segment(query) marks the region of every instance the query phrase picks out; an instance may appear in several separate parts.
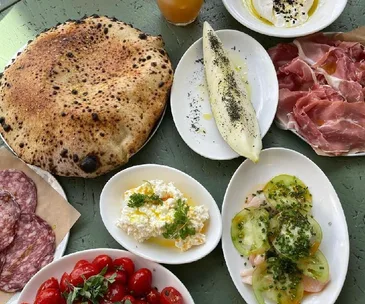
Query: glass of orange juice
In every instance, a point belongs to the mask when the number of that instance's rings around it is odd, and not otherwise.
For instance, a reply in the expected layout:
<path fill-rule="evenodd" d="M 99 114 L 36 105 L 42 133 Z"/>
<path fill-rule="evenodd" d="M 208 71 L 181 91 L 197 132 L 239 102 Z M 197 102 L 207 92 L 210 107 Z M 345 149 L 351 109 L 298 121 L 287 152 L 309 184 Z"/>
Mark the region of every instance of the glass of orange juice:
<path fill-rule="evenodd" d="M 175 25 L 184 26 L 194 22 L 198 15 L 203 4 L 204 0 L 157 0 L 157 3 L 163 16 L 164 16 L 167 21 Z"/>

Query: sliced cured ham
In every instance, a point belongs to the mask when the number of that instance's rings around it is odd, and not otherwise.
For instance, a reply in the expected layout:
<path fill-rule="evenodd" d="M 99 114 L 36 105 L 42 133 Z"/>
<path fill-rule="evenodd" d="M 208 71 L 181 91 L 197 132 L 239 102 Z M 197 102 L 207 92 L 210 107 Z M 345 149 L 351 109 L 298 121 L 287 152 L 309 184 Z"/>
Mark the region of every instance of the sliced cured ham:
<path fill-rule="evenodd" d="M 53 260 L 55 249 L 55 235 L 51 227 L 42 219 L 33 213 L 28 214 L 21 214 L 16 232 L 15 238 L 11 245 L 8 247 L 4 253 L 4 264 L 0 276 L 0 290 L 7 292 L 14 292 L 22 289 L 25 285 L 35 273 Z"/>
<path fill-rule="evenodd" d="M 307 91 L 317 83 L 316 77 L 312 69 L 309 65 L 299 58 L 295 58 L 289 63 L 279 68 L 277 73 L 279 82 L 279 89 L 288 89 L 292 91 Z"/>
<path fill-rule="evenodd" d="M 294 130 L 310 144 L 318 154 L 335 156 L 361 152 L 365 152 L 365 53 L 363 44 L 355 42 L 346 42 L 335 40 L 330 36 L 320 33 L 306 37 L 295 39 L 294 44 L 280 45 L 268 51 L 276 67 L 280 89 L 279 96 L 279 103 L 276 118 L 280 128 Z M 298 56 L 292 58 L 296 47 Z"/>
<path fill-rule="evenodd" d="M 281 43 L 277 45 L 277 46 L 270 49 L 268 51 L 269 54 L 274 63 L 275 68 L 277 69 L 282 66 L 286 64 L 291 62 L 294 58 L 298 57 L 298 48 L 293 44 L 287 44 Z"/>
<path fill-rule="evenodd" d="M 361 151 L 365 151 L 365 102 L 347 103 L 340 99 L 334 100 L 327 97 L 326 93 L 317 90 L 311 92 L 307 95 L 299 99 L 293 109 L 293 113 L 297 126 L 297 132 L 306 139 L 318 154 L 323 155 L 339 155 L 350 152 L 355 153 Z"/>
<path fill-rule="evenodd" d="M 17 222 L 20 216 L 20 208 L 18 204 L 12 199 L 11 195 L 7 192 L 0 192 L 0 252 L 7 248 L 13 241 L 15 236 Z M 1 265 L 1 260 L 0 263 Z"/>
<path fill-rule="evenodd" d="M 298 49 L 298 53 L 299 57 L 306 62 L 311 65 L 315 65 L 331 48 L 331 47 L 336 45 L 336 42 L 332 40 L 328 37 L 322 33 L 318 33 L 312 35 L 294 40 L 294 44 Z"/>
<path fill-rule="evenodd" d="M 23 172 L 19 170 L 12 169 L 0 170 L 0 189 L 9 192 L 13 196 L 15 200 L 19 205 L 22 212 L 27 213 L 31 213 L 35 212 L 37 204 L 37 191 L 35 183 Z"/>

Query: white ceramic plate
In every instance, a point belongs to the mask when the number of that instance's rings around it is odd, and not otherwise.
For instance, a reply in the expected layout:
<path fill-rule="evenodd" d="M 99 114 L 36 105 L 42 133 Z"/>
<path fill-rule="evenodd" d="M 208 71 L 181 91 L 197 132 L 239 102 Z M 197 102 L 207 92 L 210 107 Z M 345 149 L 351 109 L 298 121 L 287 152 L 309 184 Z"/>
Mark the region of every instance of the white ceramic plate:
<path fill-rule="evenodd" d="M 65 193 L 61 186 L 55 178 L 49 173 L 37 167 L 28 165 L 32 169 L 46 181 L 63 197 L 67 200 L 66 194 Z M 54 260 L 56 260 L 60 259 L 63 255 L 66 249 L 69 237 L 69 233 L 68 232 L 62 241 L 57 247 L 55 253 Z M 22 302 L 20 301 L 19 300 L 20 292 L 18 292 L 6 303 L 9 304 L 17 304 Z"/>
<path fill-rule="evenodd" d="M 25 287 L 19 299 L 19 303 L 24 302 L 33 303 L 38 289 L 43 282 L 53 276 L 59 280 L 64 272 L 70 272 L 79 260 L 83 259 L 91 261 L 100 254 L 106 254 L 113 258 L 126 257 L 130 258 L 134 261 L 136 269 L 147 268 L 151 270 L 153 274 L 153 278 L 152 285 L 161 291 L 163 288 L 171 286 L 177 289 L 183 297 L 185 304 L 195 304 L 189 292 L 180 280 L 172 273 L 161 265 L 148 261 L 123 250 L 111 249 L 92 249 L 90 250 L 82 251 L 68 255 L 59 260 L 52 263 L 45 267 L 32 278 Z"/>
<path fill-rule="evenodd" d="M 342 13 L 347 3 L 347 0 L 319 0 L 318 6 L 313 15 L 309 18 L 307 22 L 299 26 L 290 28 L 279 28 L 265 23 L 261 21 L 251 13 L 247 5 L 248 2 L 253 0 L 223 0 L 224 5 L 232 16 L 239 22 L 245 26 L 259 33 L 273 37 L 293 38 L 308 35 L 320 31 L 334 22 Z"/>
<path fill-rule="evenodd" d="M 349 259 L 349 239 L 347 225 L 342 207 L 334 188 L 326 176 L 316 164 L 298 152 L 282 148 L 270 148 L 262 151 L 259 163 L 255 164 L 247 160 L 237 169 L 230 182 L 226 192 L 222 209 L 223 227 L 222 245 L 225 259 L 232 279 L 237 289 L 248 304 L 257 304 L 256 300 L 251 286 L 246 285 L 241 282 L 240 271 L 250 267 L 243 264 L 248 261 L 240 257 L 231 240 L 230 232 L 232 219 L 242 208 L 246 196 L 259 186 L 263 186 L 272 178 L 280 174 L 287 174 L 294 175 L 301 179 L 308 187 L 313 196 L 313 216 L 320 223 L 323 233 L 323 239 L 320 248 L 329 262 L 331 281 L 321 293 L 304 296 L 303 304 L 334 304 L 345 282 Z"/>
<path fill-rule="evenodd" d="M 211 252 L 217 245 L 221 237 L 222 229 L 221 217 L 220 212 L 213 198 L 207 190 L 198 182 L 188 175 L 176 169 L 160 165 L 141 165 L 126 169 L 118 173 L 109 180 L 102 191 L 100 201 L 100 208 L 101 216 L 105 226 L 114 239 L 121 245 L 128 250 L 142 257 L 159 263 L 168 264 L 181 264 L 193 262 L 202 258 Z M 142 184 L 144 180 L 152 180 L 159 179 L 168 182 L 173 182 L 176 187 L 183 193 L 185 197 L 190 198 L 197 204 L 205 205 L 209 210 L 210 218 L 206 232 L 206 243 L 199 246 L 195 246 L 186 252 L 182 252 L 177 248 L 172 248 L 164 247 L 154 243 L 148 242 L 140 243 L 116 226 L 117 221 L 120 216 L 121 209 L 125 191 L 138 186 Z"/>
<path fill-rule="evenodd" d="M 212 115 L 206 83 L 204 67 L 202 60 L 203 56 L 202 39 L 199 39 L 189 48 L 180 61 L 176 69 L 171 94 L 171 108 L 174 121 L 179 133 L 188 146 L 197 153 L 207 158 L 218 160 L 226 160 L 235 158 L 239 156 L 236 152 L 231 149 L 221 136 Z M 269 56 L 264 48 L 253 38 L 241 32 L 233 30 L 219 30 L 217 32 L 235 65 L 243 67 L 242 74 L 246 66 L 248 68 L 247 77 L 251 92 L 251 99 L 258 118 L 262 138 L 266 134 L 270 127 L 274 118 L 278 102 L 278 84 L 275 69 Z"/>

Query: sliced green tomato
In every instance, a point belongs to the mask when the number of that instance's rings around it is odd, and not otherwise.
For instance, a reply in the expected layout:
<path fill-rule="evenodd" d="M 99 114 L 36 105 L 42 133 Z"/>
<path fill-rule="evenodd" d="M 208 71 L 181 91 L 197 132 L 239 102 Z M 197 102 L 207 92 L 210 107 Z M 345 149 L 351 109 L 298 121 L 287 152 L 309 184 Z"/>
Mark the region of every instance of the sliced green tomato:
<path fill-rule="evenodd" d="M 240 254 L 247 257 L 252 254 L 262 254 L 266 252 L 270 247 L 268 240 L 268 231 L 269 213 L 265 209 L 251 208 L 246 208 L 241 211 L 233 218 L 231 226 L 231 235 L 232 241 L 234 245 Z"/>
<path fill-rule="evenodd" d="M 322 240 L 323 235 L 322 232 L 321 226 L 319 224 L 312 216 L 308 216 L 308 219 L 313 229 L 314 235 L 312 236 L 311 243 L 311 247 L 310 254 L 312 255 L 316 253 L 317 252 Z"/>
<path fill-rule="evenodd" d="M 284 175 L 279 175 L 270 180 L 263 189 L 265 196 L 267 200 L 275 209 L 279 210 L 283 210 L 287 207 L 291 206 L 295 206 L 299 207 L 307 212 L 311 210 L 312 206 L 312 196 L 307 187 L 300 179 L 294 176 L 288 175 L 282 174 Z"/>
<path fill-rule="evenodd" d="M 313 254 L 317 251 L 322 240 L 322 231 L 320 225 L 311 216 L 293 209 L 288 209 L 283 211 L 270 220 L 269 231 L 270 231 L 271 239 L 273 245 L 278 254 L 295 261 L 299 259 Z"/>
<path fill-rule="evenodd" d="M 277 266 L 275 267 L 280 267 L 277 262 L 278 258 L 273 258 L 257 266 L 253 274 L 253 288 L 256 299 L 259 304 L 265 304 L 265 298 L 269 299 L 278 304 L 299 304 L 304 295 L 304 289 L 301 280 L 300 273 L 287 274 L 283 273 L 279 275 L 280 279 L 274 279 L 275 268 L 271 266 L 270 260 L 274 262 Z"/>
<path fill-rule="evenodd" d="M 309 277 L 321 282 L 322 283 L 327 283 L 329 280 L 329 266 L 326 258 L 320 250 L 317 250 L 315 254 L 307 258 L 299 260 L 297 265 L 299 269 L 303 271 L 303 274 Z"/>

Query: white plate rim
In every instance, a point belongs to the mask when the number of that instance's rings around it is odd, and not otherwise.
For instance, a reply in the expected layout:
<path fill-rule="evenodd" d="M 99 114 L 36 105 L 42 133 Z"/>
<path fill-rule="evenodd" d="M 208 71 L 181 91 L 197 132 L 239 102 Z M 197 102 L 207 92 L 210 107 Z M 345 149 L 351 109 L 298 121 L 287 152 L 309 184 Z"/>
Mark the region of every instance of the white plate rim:
<path fill-rule="evenodd" d="M 211 253 L 218 245 L 221 239 L 222 235 L 222 218 L 221 213 L 215 200 L 208 190 L 198 181 L 194 178 L 186 173 L 175 168 L 169 166 L 157 164 L 145 164 L 133 166 L 123 170 L 112 176 L 104 186 L 102 191 L 100 197 L 99 203 L 100 213 L 104 226 L 112 237 L 118 243 L 124 248 L 134 254 L 142 258 L 158 263 L 169 265 L 182 265 L 192 263 L 197 261 L 203 258 Z M 102 199 L 106 196 L 106 189 L 108 185 L 114 178 L 118 178 L 118 175 L 127 173 L 130 171 L 135 169 L 136 167 L 140 168 L 147 167 L 164 168 L 175 172 L 182 175 L 186 178 L 191 179 L 193 182 L 198 184 L 209 196 L 214 203 L 213 207 L 216 209 L 216 213 L 219 217 L 219 227 L 214 227 L 215 233 L 217 236 L 214 243 L 211 244 L 211 249 L 202 255 L 196 255 L 194 258 L 186 259 L 182 261 L 170 261 L 164 260 L 157 258 L 152 258 L 148 255 L 138 250 L 135 250 L 134 246 L 129 246 L 115 238 L 113 233 L 104 222 L 106 220 L 106 216 L 104 212 L 104 208 L 102 205 L 105 200 L 106 199 Z M 204 246 L 204 244 L 200 246 Z"/>
<path fill-rule="evenodd" d="M 48 183 L 67 201 L 67 197 L 65 192 L 60 184 L 53 175 L 52 175 L 48 172 L 38 167 L 32 165 L 28 165 L 29 167 L 39 175 Z M 54 262 L 58 260 L 63 256 L 67 246 L 70 234 L 70 232 L 68 232 L 58 246 L 57 246 L 54 258 Z M 8 300 L 7 304 L 17 304 L 21 293 L 21 291 L 16 293 Z M 38 272 L 41 271 L 40 269 Z"/>
<path fill-rule="evenodd" d="M 272 115 L 269 121 L 268 127 L 264 131 L 260 130 L 261 134 L 261 138 L 264 138 L 270 129 L 275 118 L 277 108 L 279 99 L 279 87 L 275 68 L 267 51 L 256 39 L 249 35 L 241 31 L 232 29 L 222 29 L 214 31 L 218 34 L 230 33 L 230 32 L 245 36 L 246 39 L 249 39 L 255 44 L 263 50 L 266 58 L 271 63 L 270 68 L 275 76 L 276 78 L 277 85 L 275 89 L 275 95 L 273 99 L 275 104 L 274 103 L 275 110 Z M 170 105 L 172 115 L 175 126 L 180 136 L 188 147 L 196 153 L 206 158 L 214 160 L 229 160 L 236 159 L 242 156 L 237 154 L 237 155 L 230 157 L 216 157 L 214 158 L 205 156 L 197 149 L 186 142 L 180 130 L 181 128 L 180 124 L 177 123 L 176 118 L 179 114 L 178 112 L 178 107 L 176 107 L 176 112 L 173 100 L 173 96 L 175 88 L 177 85 L 174 78 L 171 90 Z M 203 37 L 200 37 L 188 48 L 180 59 L 177 66 L 175 70 L 175 75 L 177 75 L 182 68 L 182 62 L 195 47 L 202 41 Z"/>
<path fill-rule="evenodd" d="M 63 261 L 75 257 L 82 259 L 82 256 L 86 253 L 95 253 L 95 256 L 101 254 L 107 254 L 114 253 L 124 255 L 132 259 L 136 259 L 152 266 L 146 266 L 152 269 L 156 269 L 156 271 L 162 271 L 167 272 L 169 276 L 173 278 L 185 289 L 184 293 L 190 297 L 188 299 L 184 298 L 184 303 L 189 304 L 194 304 L 194 301 L 190 293 L 184 284 L 177 276 L 164 266 L 152 261 L 143 258 L 128 251 L 122 249 L 106 248 L 92 248 L 94 249 L 89 249 L 69 254 L 60 259 L 49 264 L 41 270 L 46 270 L 52 267 L 57 267 L 54 265 L 61 265 Z M 41 271 L 39 271 L 27 284 L 23 290 L 30 288 L 32 280 L 37 277 L 41 275 Z"/>
<path fill-rule="evenodd" d="M 300 37 L 308 35 L 313 34 L 320 31 L 329 26 L 337 20 L 343 12 L 346 7 L 348 0 L 341 0 L 342 5 L 338 13 L 331 19 L 329 18 L 327 22 L 318 27 L 315 27 L 311 30 L 307 31 L 302 31 L 304 32 L 299 34 L 297 33 L 286 33 L 279 28 L 275 28 L 280 30 L 276 31 L 278 32 L 272 31 L 267 31 L 255 28 L 255 27 L 250 25 L 249 23 L 244 20 L 242 16 L 234 11 L 229 4 L 233 0 L 222 0 L 223 3 L 226 9 L 233 18 L 238 22 L 251 30 L 256 32 L 270 37 L 285 38 L 293 38 Z"/>
<path fill-rule="evenodd" d="M 319 166 L 306 156 L 297 151 L 286 148 L 276 147 L 264 149 L 262 152 L 266 151 L 267 154 L 271 151 L 283 151 L 295 154 L 298 156 L 303 158 L 312 163 L 318 171 L 318 173 L 328 180 L 334 191 L 334 195 L 339 203 L 339 207 L 341 218 L 343 219 L 344 223 L 343 229 L 347 237 L 345 241 L 346 242 L 345 251 L 340 254 L 345 255 L 345 259 L 346 263 L 345 268 L 345 274 L 340 280 L 340 284 L 341 288 L 338 289 L 336 293 L 335 298 L 333 303 L 325 303 L 328 304 L 334 304 L 339 296 L 342 290 L 348 273 L 350 253 L 350 244 L 348 228 L 346 217 L 343 209 L 342 204 L 334 187 L 331 182 Z M 230 187 L 233 180 L 234 180 L 245 163 L 251 161 L 247 159 L 239 166 L 232 176 L 227 187 L 224 197 L 222 207 L 222 221 L 224 220 L 227 207 L 227 198 Z M 224 239 L 224 230 L 222 236 L 222 249 L 224 258 L 231 280 L 234 284 L 237 290 L 240 294 L 243 299 L 245 299 L 243 293 L 243 292 L 238 284 L 234 279 L 227 262 L 227 252 L 229 251 L 226 247 L 226 242 Z M 223 230 L 228 229 L 228 228 L 224 228 L 225 226 L 223 222 Z M 229 224 L 229 229 L 230 231 L 230 222 Z"/>

